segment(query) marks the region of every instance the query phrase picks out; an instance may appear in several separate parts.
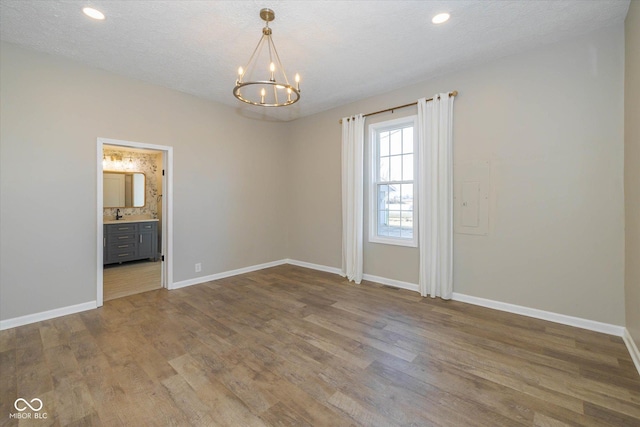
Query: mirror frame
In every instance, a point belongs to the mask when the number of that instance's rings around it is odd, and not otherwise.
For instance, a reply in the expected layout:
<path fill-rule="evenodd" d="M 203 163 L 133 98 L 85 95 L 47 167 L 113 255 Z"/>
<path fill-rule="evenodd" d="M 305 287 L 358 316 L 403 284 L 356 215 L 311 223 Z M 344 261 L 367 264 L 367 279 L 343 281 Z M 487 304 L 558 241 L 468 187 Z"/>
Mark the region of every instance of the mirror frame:
<path fill-rule="evenodd" d="M 103 182 L 105 173 L 114 174 L 120 174 L 124 175 L 131 174 L 131 175 L 136 174 L 141 174 L 144 179 L 144 204 L 140 206 L 103 206 L 104 209 L 114 209 L 121 208 L 119 209 L 132 208 L 143 208 L 147 206 L 147 178 L 145 172 L 131 171 L 121 171 L 107 170 L 103 170 Z M 106 193 L 105 189 L 103 189 L 103 198 Z"/>

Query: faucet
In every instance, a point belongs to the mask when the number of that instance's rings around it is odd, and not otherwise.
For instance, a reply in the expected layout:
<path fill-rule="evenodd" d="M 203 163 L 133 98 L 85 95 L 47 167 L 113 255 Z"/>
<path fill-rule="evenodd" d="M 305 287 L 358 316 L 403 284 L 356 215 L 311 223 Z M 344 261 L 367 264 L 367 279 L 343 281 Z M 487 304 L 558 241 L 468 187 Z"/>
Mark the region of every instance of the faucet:
<path fill-rule="evenodd" d="M 124 216 L 120 215 L 120 209 L 117 209 L 115 219 L 118 220 L 122 218 Z"/>

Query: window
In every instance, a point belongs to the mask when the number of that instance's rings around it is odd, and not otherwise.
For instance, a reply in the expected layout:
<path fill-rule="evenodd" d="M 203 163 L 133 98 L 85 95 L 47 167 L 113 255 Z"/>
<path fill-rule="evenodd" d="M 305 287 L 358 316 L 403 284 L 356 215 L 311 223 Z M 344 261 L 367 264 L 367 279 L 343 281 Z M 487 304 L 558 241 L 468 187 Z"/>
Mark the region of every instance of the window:
<path fill-rule="evenodd" d="M 417 126 L 415 115 L 395 120 L 369 125 L 369 134 L 371 139 L 370 152 L 370 167 L 371 173 L 369 198 L 370 202 L 369 211 L 369 241 L 373 242 L 416 247 L 417 243 L 416 214 L 414 202 L 417 189 L 414 183 L 416 167 L 416 130 Z"/>

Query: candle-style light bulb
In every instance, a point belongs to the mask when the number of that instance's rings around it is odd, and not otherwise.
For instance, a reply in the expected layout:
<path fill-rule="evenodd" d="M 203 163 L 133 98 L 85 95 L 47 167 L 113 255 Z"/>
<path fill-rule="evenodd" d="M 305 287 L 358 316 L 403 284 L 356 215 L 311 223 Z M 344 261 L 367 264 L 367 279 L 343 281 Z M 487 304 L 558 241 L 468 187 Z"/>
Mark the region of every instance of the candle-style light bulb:
<path fill-rule="evenodd" d="M 299 87 L 300 77 L 298 73 L 295 74 L 296 89 L 299 91 Z"/>
<path fill-rule="evenodd" d="M 239 67 L 238 70 L 238 82 L 242 83 L 242 79 L 243 71 L 244 73 L 243 67 Z"/>
<path fill-rule="evenodd" d="M 274 81 L 275 81 L 274 72 L 275 74 L 275 65 L 272 61 L 270 64 L 271 79 L 269 80 Z"/>
<path fill-rule="evenodd" d="M 266 95 L 266 91 L 263 87 L 261 90 L 261 103 L 264 104 L 264 100 Z"/>
<path fill-rule="evenodd" d="M 288 102 L 291 102 L 291 95 L 292 91 L 291 88 L 287 88 L 288 100 Z"/>

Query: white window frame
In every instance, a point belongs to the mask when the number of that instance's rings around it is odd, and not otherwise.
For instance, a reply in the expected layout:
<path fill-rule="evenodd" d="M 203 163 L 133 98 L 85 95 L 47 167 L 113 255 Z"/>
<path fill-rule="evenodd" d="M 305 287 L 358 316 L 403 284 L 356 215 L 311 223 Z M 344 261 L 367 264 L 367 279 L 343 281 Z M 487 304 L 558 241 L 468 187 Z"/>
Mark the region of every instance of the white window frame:
<path fill-rule="evenodd" d="M 369 180 L 368 184 L 369 188 L 369 210 L 368 214 L 369 230 L 368 242 L 411 247 L 418 247 L 418 231 L 417 227 L 418 211 L 418 203 L 417 199 L 418 191 L 418 153 L 417 116 L 414 115 L 377 123 L 370 124 L 368 129 L 369 135 Z M 378 235 L 377 225 L 378 223 L 378 200 L 377 187 L 382 181 L 378 182 L 379 152 L 379 133 L 400 127 L 405 127 L 408 125 L 413 126 L 413 208 L 413 238 L 408 238 L 385 236 Z"/>

